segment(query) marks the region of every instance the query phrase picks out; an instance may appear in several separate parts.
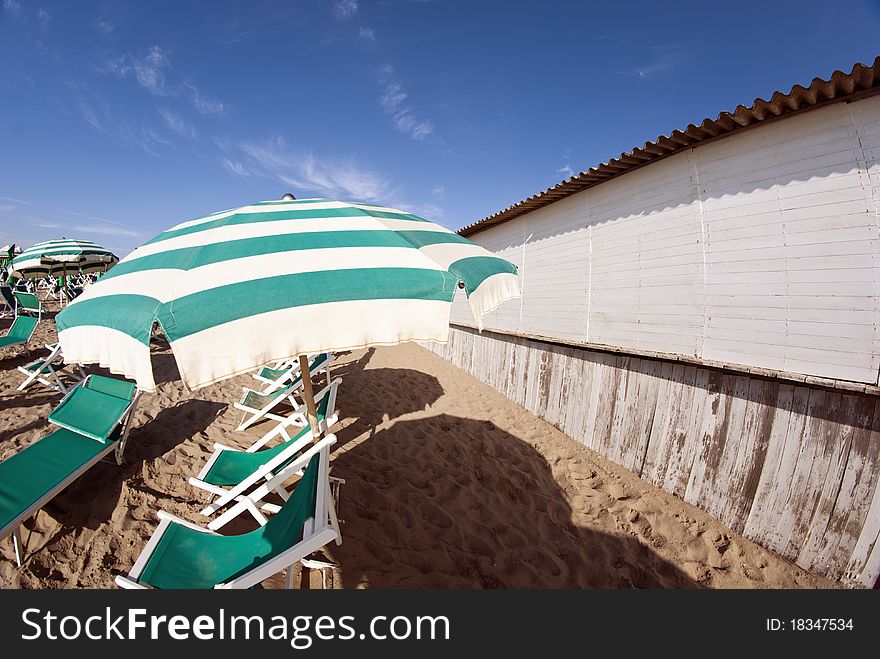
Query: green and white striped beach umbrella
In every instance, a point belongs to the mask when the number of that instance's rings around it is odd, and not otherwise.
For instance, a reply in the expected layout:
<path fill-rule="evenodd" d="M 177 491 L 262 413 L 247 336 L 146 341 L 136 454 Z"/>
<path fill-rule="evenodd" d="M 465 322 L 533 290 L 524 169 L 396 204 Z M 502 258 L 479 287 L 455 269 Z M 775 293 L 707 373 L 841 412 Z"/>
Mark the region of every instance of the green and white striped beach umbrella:
<path fill-rule="evenodd" d="M 113 253 L 101 246 L 88 240 L 62 239 L 40 242 L 26 249 L 14 258 L 8 268 L 10 276 L 19 278 L 34 279 L 46 277 L 50 275 L 74 274 L 80 271 L 86 272 L 102 271 L 117 262 L 118 258 Z"/>
<path fill-rule="evenodd" d="M 153 323 L 158 323 L 171 346 L 184 384 L 193 390 L 273 361 L 305 354 L 416 341 L 447 341 L 451 301 L 460 286 L 477 321 L 504 301 L 520 295 L 515 266 L 446 228 L 408 213 L 389 208 L 319 199 L 263 202 L 185 222 L 167 230 L 131 253 L 56 316 L 56 321 L 65 361 L 86 364 L 96 363 L 136 381 L 141 390 L 155 391 L 149 345 Z"/>

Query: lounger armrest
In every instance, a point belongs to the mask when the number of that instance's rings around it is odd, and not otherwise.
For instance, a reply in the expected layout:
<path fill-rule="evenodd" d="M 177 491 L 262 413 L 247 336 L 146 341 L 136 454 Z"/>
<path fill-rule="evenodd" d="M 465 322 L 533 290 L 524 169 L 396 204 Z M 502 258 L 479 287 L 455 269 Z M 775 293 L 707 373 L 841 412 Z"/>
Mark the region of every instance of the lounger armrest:
<path fill-rule="evenodd" d="M 215 463 L 223 451 L 230 450 L 230 448 L 218 442 L 213 445 L 214 452 L 211 455 L 203 467 L 197 475 L 198 480 L 204 479 L 213 467 Z"/>
<path fill-rule="evenodd" d="M 211 497 L 221 496 L 227 492 L 225 488 L 208 483 L 199 477 L 189 477 L 187 482 L 192 486 L 207 492 L 213 496 Z M 207 514 L 203 512 L 202 514 Z"/>
<path fill-rule="evenodd" d="M 148 587 L 129 578 L 118 574 L 115 578 L 115 583 L 120 587 L 124 589 L 148 589 Z"/>
<path fill-rule="evenodd" d="M 197 531 L 212 535 L 220 535 L 204 527 L 180 518 L 173 515 L 161 509 L 157 514 L 160 520 L 184 526 L 196 531 Z"/>

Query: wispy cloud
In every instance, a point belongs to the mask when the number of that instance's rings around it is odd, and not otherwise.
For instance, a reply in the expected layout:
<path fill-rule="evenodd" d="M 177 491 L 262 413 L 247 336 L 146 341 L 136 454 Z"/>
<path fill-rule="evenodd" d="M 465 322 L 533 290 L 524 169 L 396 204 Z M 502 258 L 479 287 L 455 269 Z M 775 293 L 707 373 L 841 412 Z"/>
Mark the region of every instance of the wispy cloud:
<path fill-rule="evenodd" d="M 141 233 L 122 223 L 102 217 L 62 208 L 49 207 L 33 202 L 10 197 L 0 197 L 0 200 L 14 202 L 9 207 L 14 209 L 18 205 L 23 205 L 29 207 L 34 215 L 49 214 L 56 216 L 60 214 L 91 221 L 91 224 L 80 224 L 74 225 L 45 220 L 37 216 L 32 217 L 27 220 L 28 224 L 35 227 L 47 229 L 62 229 L 69 232 L 76 232 L 131 237 L 140 237 Z M 0 209 L 8 206 L 4 205 Z"/>
<path fill-rule="evenodd" d="M 29 222 L 30 225 L 38 228 L 51 229 L 60 229 L 64 226 L 56 223 L 39 220 L 35 221 Z"/>
<path fill-rule="evenodd" d="M 127 78 L 132 72 L 137 83 L 152 95 L 162 97 L 182 97 L 188 99 L 192 105 L 200 114 L 208 116 L 222 116 L 228 107 L 221 101 L 208 97 L 194 84 L 188 81 L 178 84 L 170 84 L 167 79 L 167 75 L 172 69 L 170 53 L 158 46 L 152 46 L 145 54 L 137 56 L 122 54 L 113 54 L 94 66 L 97 71 L 104 74 L 111 74 L 120 78 Z"/>
<path fill-rule="evenodd" d="M 411 204 L 404 201 L 393 202 L 394 207 L 403 210 L 432 221 L 438 221 L 445 218 L 446 214 L 444 208 L 432 203 Z"/>
<path fill-rule="evenodd" d="M 417 118 L 411 108 L 404 104 L 408 96 L 401 83 L 394 79 L 394 68 L 389 64 L 384 64 L 379 70 L 379 82 L 383 86 L 379 101 L 384 111 L 391 116 L 395 128 L 401 132 L 409 135 L 412 139 L 421 141 L 434 133 L 434 127 L 431 121 Z"/>
<path fill-rule="evenodd" d="M 353 158 L 339 159 L 322 158 L 307 150 L 295 150 L 290 148 L 282 136 L 265 140 L 245 140 L 233 143 L 216 142 L 226 153 L 220 163 L 230 171 L 240 176 L 256 175 L 275 179 L 295 189 L 295 195 L 312 194 L 340 199 L 376 202 L 389 199 L 393 188 L 389 179 L 358 164 Z"/>
<path fill-rule="evenodd" d="M 44 28 L 48 27 L 52 20 L 51 14 L 45 8 L 40 8 L 37 13 L 37 19 L 41 26 Z"/>
<path fill-rule="evenodd" d="M 0 213 L 8 213 L 14 211 L 17 207 L 16 205 L 12 204 L 0 204 Z"/>
<path fill-rule="evenodd" d="M 127 62 L 127 57 L 123 55 L 114 55 L 94 67 L 101 73 L 106 74 L 112 74 L 118 77 L 123 78 L 127 76 L 132 71 L 132 67 Z"/>
<path fill-rule="evenodd" d="M 574 176 L 575 172 L 569 164 L 565 164 L 560 168 L 556 170 L 559 174 L 560 173 L 564 174 L 566 178 L 570 178 L 570 177 Z"/>
<path fill-rule="evenodd" d="M 309 151 L 294 151 L 288 147 L 283 137 L 279 136 L 265 141 L 241 141 L 234 145 L 241 157 L 240 161 L 229 160 L 224 166 L 240 175 L 254 174 L 276 179 L 296 190 L 336 198 L 375 202 L 387 200 L 392 192 L 392 185 L 389 179 L 360 165 L 353 159 L 328 159 L 322 158 Z"/>
<path fill-rule="evenodd" d="M 254 37 L 258 33 L 254 27 L 245 27 L 242 19 L 238 18 L 224 24 L 218 28 L 217 32 L 211 36 L 211 41 L 216 44 L 225 48 L 230 47 Z"/>
<path fill-rule="evenodd" d="M 116 236 L 131 237 L 140 237 L 142 234 L 136 231 L 116 226 L 106 225 L 76 225 L 69 228 L 71 232 L 91 234 Z"/>
<path fill-rule="evenodd" d="M 333 10 L 335 15 L 339 18 L 346 19 L 351 17 L 358 13 L 358 0 L 338 0 L 334 4 Z"/>
<path fill-rule="evenodd" d="M 94 24 L 95 29 L 103 35 L 114 40 L 116 39 L 116 33 L 122 22 L 121 20 L 112 20 L 102 17 L 101 16 Z"/>
<path fill-rule="evenodd" d="M 3 0 L 3 7 L 6 12 L 11 15 L 17 16 L 21 14 L 21 4 L 16 0 Z"/>
<path fill-rule="evenodd" d="M 649 55 L 645 62 L 641 65 L 636 67 L 624 70 L 614 70 L 615 74 L 642 79 L 647 79 L 652 78 L 660 74 L 668 72 L 676 68 L 682 60 L 682 50 L 680 46 L 675 45 L 655 46 L 651 47 Z"/>
<path fill-rule="evenodd" d="M 359 30 L 359 38 L 364 42 L 370 44 L 375 44 L 376 40 L 375 33 L 373 29 L 361 26 Z"/>
<path fill-rule="evenodd" d="M 170 61 L 166 52 L 157 46 L 152 46 L 145 56 L 131 59 L 133 69 L 138 83 L 153 95 L 168 96 L 165 80 L 165 70 L 170 68 Z"/>
<path fill-rule="evenodd" d="M 185 83 L 184 88 L 192 103 L 196 110 L 203 115 L 211 115 L 216 116 L 221 115 L 225 112 L 226 108 L 223 103 L 217 100 L 211 99 L 203 95 L 200 90 L 190 83 Z"/>
<path fill-rule="evenodd" d="M 157 110 L 167 127 L 177 134 L 190 140 L 196 140 L 198 137 L 198 133 L 195 127 L 178 114 L 166 109 Z"/>
<path fill-rule="evenodd" d="M 144 125 L 139 128 L 133 127 L 127 120 L 117 117 L 112 111 L 108 103 L 100 96 L 80 85 L 68 83 L 76 95 L 76 108 L 84 120 L 90 125 L 93 130 L 110 138 L 119 144 L 130 147 L 141 149 L 152 155 L 158 155 L 154 148 L 157 144 L 167 143 L 153 131 Z"/>
<path fill-rule="evenodd" d="M 435 185 L 431 190 L 431 194 L 435 196 L 439 196 L 445 194 L 446 191 L 445 186 L 441 185 Z"/>
<path fill-rule="evenodd" d="M 432 202 L 414 203 L 402 197 L 390 178 L 363 165 L 352 158 L 335 159 L 322 157 L 309 150 L 296 150 L 289 147 L 282 135 L 270 139 L 259 141 L 249 140 L 234 142 L 218 139 L 214 141 L 224 154 L 220 161 L 224 168 L 239 176 L 260 176 L 277 180 L 290 188 L 298 198 L 313 195 L 336 199 L 367 202 L 393 206 L 432 219 L 439 219 L 445 216 L 443 208 Z"/>
<path fill-rule="evenodd" d="M 239 162 L 225 157 L 221 157 L 221 164 L 229 171 L 236 175 L 244 177 L 246 176 L 250 176 L 250 172 Z"/>

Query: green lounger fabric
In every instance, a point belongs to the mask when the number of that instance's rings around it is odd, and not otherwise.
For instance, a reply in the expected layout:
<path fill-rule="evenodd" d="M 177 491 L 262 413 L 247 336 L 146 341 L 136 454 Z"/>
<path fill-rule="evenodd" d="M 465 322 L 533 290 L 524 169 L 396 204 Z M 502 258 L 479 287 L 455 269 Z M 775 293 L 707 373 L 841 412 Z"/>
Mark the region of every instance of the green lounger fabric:
<path fill-rule="evenodd" d="M 251 453 L 240 451 L 221 451 L 208 473 L 203 479 L 206 483 L 218 486 L 235 486 L 286 448 L 289 444 L 285 442 L 277 446 Z M 310 428 L 306 427 L 290 441 L 295 441 L 301 438 Z M 296 458 L 292 455 L 291 460 Z M 284 467 L 280 464 L 279 469 Z"/>
<path fill-rule="evenodd" d="M 239 451 L 221 451 L 208 473 L 203 479 L 206 483 L 219 486 L 233 486 L 239 483 L 261 466 L 265 464 L 288 446 L 288 442 L 283 442 L 277 446 L 250 453 Z M 316 410 L 319 421 L 323 421 L 326 415 L 329 395 L 326 395 L 320 402 Z M 311 429 L 307 426 L 289 441 L 295 442 Z M 279 470 L 297 456 L 292 456 L 290 460 L 278 467 Z"/>
<path fill-rule="evenodd" d="M 206 589 L 227 581 L 266 562 L 299 542 L 304 522 L 314 516 L 319 462 L 319 455 L 314 455 L 293 493 L 277 514 L 270 518 L 266 525 L 248 533 L 236 536 L 211 535 L 177 524 L 171 524 L 166 530 L 139 577 L 140 582 L 158 588 Z"/>
<path fill-rule="evenodd" d="M 276 380 L 291 369 L 273 369 L 265 366 L 259 373 L 260 377 L 271 380 Z M 320 353 L 310 365 L 310 371 L 323 365 L 327 360 L 329 356 L 328 353 Z M 297 382 L 300 381 L 298 377 Z"/>
<path fill-rule="evenodd" d="M 260 377 L 270 380 L 276 380 L 283 375 L 291 369 L 275 369 L 267 367 L 263 367 L 259 373 Z"/>
<path fill-rule="evenodd" d="M 35 294 L 31 293 L 16 291 L 15 290 L 14 295 L 18 302 L 18 307 L 27 311 L 38 312 L 42 309 L 38 298 Z"/>
<path fill-rule="evenodd" d="M 79 470 L 88 462 L 108 450 L 108 444 L 100 443 L 62 427 L 0 463 L 0 531 L 12 523 L 21 523 L 19 517 L 36 503 L 40 501 L 60 483 Z M 116 432 L 110 441 L 114 443 L 118 436 Z"/>
<path fill-rule="evenodd" d="M 15 319 L 6 336 L 0 338 L 0 348 L 25 343 L 29 340 L 39 320 L 35 317 L 25 316 L 18 315 Z"/>
<path fill-rule="evenodd" d="M 64 363 L 56 364 L 48 364 L 42 359 L 30 363 L 22 367 L 20 367 L 30 372 L 34 372 L 38 371 L 42 374 L 48 374 L 52 369 L 59 370 L 64 368 Z"/>
<path fill-rule="evenodd" d="M 92 375 L 86 384 L 75 389 L 48 417 L 49 422 L 102 442 L 106 441 L 132 400 L 117 396 L 112 392 L 129 393 L 133 396 L 135 386 L 130 383 L 100 376 Z"/>
<path fill-rule="evenodd" d="M 134 395 L 136 387 L 134 383 L 114 378 L 110 378 L 97 375 L 92 375 L 84 386 L 91 390 L 111 395 L 129 402 L 131 401 Z"/>
<path fill-rule="evenodd" d="M 242 402 L 243 405 L 256 410 L 262 409 L 272 402 L 280 397 L 285 397 L 297 389 L 302 378 L 297 378 L 295 381 L 282 388 L 265 395 L 260 394 L 252 390 L 248 390 Z"/>

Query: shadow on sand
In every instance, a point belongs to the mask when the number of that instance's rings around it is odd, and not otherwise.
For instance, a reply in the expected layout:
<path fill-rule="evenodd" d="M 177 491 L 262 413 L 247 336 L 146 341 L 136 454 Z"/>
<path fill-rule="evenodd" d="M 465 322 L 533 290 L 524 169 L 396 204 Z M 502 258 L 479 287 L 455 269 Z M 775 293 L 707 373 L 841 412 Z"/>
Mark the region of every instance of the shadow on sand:
<path fill-rule="evenodd" d="M 343 545 L 329 547 L 345 588 L 365 584 L 372 588 L 452 587 L 468 588 L 696 588 L 698 584 L 651 549 L 649 545 L 627 534 L 613 535 L 573 523 L 573 510 L 545 459 L 531 445 L 489 422 L 442 414 L 425 418 L 395 419 L 410 412 L 425 410 L 445 393 L 435 377 L 410 369 L 368 369 L 368 357 L 339 369 L 344 378 L 339 417 L 356 419 L 338 429 L 332 473 L 348 480 L 342 490 L 339 513 L 343 521 Z M 400 389 L 402 382 L 411 397 L 389 396 L 386 388 Z M 587 504 L 588 511 L 607 515 L 599 503 Z"/>

